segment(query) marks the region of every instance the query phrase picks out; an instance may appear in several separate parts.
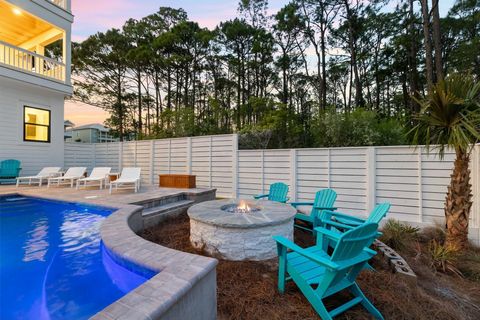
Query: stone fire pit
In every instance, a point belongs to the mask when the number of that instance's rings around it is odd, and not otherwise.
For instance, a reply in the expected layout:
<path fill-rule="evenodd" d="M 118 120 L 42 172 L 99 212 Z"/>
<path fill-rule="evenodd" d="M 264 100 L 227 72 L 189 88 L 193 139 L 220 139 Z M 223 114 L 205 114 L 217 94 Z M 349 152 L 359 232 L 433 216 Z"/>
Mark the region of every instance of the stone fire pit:
<path fill-rule="evenodd" d="M 276 244 L 272 237 L 274 235 L 281 235 L 289 239 L 293 239 L 293 221 L 296 211 L 292 206 L 276 202 L 251 200 L 231 200 L 218 200 L 199 203 L 189 208 L 188 213 L 190 220 L 190 239 L 193 246 L 197 248 L 202 248 L 211 254 L 229 260 L 265 260 L 277 257 Z"/>

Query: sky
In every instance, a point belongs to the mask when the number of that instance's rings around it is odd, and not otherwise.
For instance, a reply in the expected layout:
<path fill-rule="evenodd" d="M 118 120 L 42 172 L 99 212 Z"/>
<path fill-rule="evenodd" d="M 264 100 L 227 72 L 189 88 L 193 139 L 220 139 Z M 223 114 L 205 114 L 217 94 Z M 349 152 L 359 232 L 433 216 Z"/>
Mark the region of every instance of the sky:
<path fill-rule="evenodd" d="M 72 29 L 72 40 L 79 42 L 85 39 L 90 35 L 113 28 L 120 28 L 127 19 L 132 18 L 139 19 L 157 11 L 159 7 L 164 6 L 176 8 L 183 8 L 188 14 L 190 20 L 198 22 L 203 27 L 213 28 L 220 22 L 237 17 L 238 0 L 72 0 L 72 11 L 75 17 Z M 84 104 L 67 101 L 65 105 L 65 119 L 72 121 L 76 126 L 91 123 L 102 123 L 108 117 L 108 113 L 96 107 L 90 106 Z M 290 0 L 269 0 L 269 13 L 275 13 Z M 456 0 L 440 0 L 440 13 L 443 17 Z M 387 6 L 389 8 L 394 8 L 400 0 L 391 0 Z"/>

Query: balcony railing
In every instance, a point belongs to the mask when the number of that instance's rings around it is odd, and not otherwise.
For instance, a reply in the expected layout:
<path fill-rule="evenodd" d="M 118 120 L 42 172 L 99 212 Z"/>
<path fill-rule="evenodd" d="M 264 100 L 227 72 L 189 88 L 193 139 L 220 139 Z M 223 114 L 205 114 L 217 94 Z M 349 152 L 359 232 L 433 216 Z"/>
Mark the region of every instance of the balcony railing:
<path fill-rule="evenodd" d="M 69 0 L 47 0 L 62 8 L 66 10 L 68 9 L 67 6 L 67 1 Z"/>
<path fill-rule="evenodd" d="M 2 64 L 12 68 L 17 69 L 38 75 L 47 78 L 65 82 L 65 64 L 56 60 L 38 54 L 12 45 L 4 42 L 0 40 L 0 64 Z"/>

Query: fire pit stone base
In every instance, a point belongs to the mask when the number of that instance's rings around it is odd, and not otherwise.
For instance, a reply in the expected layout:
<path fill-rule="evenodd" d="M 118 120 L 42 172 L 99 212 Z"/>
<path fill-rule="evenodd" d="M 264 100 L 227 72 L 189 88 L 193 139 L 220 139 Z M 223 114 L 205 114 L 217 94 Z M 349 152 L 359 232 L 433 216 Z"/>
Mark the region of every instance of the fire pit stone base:
<path fill-rule="evenodd" d="M 265 260 L 277 257 L 276 242 L 272 239 L 272 235 L 280 235 L 293 240 L 293 221 L 296 211 L 292 206 L 269 201 L 259 201 L 247 200 L 249 207 L 257 209 L 248 213 L 233 213 L 225 210 L 233 200 L 217 200 L 205 202 L 192 206 L 188 211 L 190 219 L 190 239 L 193 246 L 203 249 L 213 256 L 229 260 Z"/>
<path fill-rule="evenodd" d="M 293 223 L 289 222 L 278 225 L 264 227 L 260 229 L 254 228 L 243 229 L 237 228 L 226 228 L 207 224 L 193 220 L 190 221 L 191 231 L 190 238 L 193 245 L 198 248 L 202 248 L 211 255 L 228 260 L 240 261 L 241 260 L 264 260 L 274 258 L 278 255 L 275 244 L 271 235 L 281 235 L 293 241 Z"/>

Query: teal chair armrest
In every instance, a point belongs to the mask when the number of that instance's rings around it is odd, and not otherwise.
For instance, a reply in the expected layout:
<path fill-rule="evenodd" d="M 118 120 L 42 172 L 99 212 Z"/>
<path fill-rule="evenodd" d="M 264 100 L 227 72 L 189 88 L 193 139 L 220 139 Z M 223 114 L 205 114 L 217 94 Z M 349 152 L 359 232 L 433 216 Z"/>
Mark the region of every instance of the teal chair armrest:
<path fill-rule="evenodd" d="M 350 223 L 350 222 L 357 225 L 365 223 L 365 220 L 361 218 L 359 218 L 352 216 L 344 214 L 337 212 L 333 212 L 330 214 L 336 218 L 340 218 L 337 220 L 344 222 L 342 221 L 346 221 L 343 223 Z"/>
<path fill-rule="evenodd" d="M 319 210 L 325 210 L 334 211 L 338 209 L 335 207 L 323 207 L 315 206 L 312 208 Z"/>
<path fill-rule="evenodd" d="M 254 196 L 254 199 L 259 199 L 264 198 L 269 196 L 269 194 L 262 194 Z"/>
<path fill-rule="evenodd" d="M 293 251 L 315 262 L 331 269 L 338 269 L 339 265 L 319 255 L 315 254 L 313 254 L 300 247 L 291 241 L 281 236 L 273 236 L 273 238 L 277 243 L 277 244 Z"/>
<path fill-rule="evenodd" d="M 305 206 L 309 205 L 313 206 L 314 203 L 312 202 L 290 202 L 289 204 L 296 208 L 298 206 L 300 206 L 305 205 Z"/>
<path fill-rule="evenodd" d="M 336 218 L 335 221 L 343 224 L 352 226 L 354 227 L 359 226 L 366 222 L 363 222 L 351 220 L 340 218 Z"/>
<path fill-rule="evenodd" d="M 343 234 L 329 230 L 323 227 L 316 227 L 314 230 L 319 234 L 323 235 L 333 240 L 338 240 L 341 236 Z"/>
<path fill-rule="evenodd" d="M 355 227 L 347 224 L 344 224 L 339 222 L 328 220 L 321 220 L 322 225 L 323 224 L 332 226 L 337 228 L 344 229 L 352 229 Z"/>

